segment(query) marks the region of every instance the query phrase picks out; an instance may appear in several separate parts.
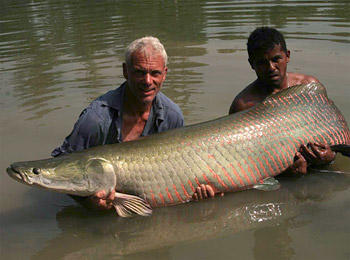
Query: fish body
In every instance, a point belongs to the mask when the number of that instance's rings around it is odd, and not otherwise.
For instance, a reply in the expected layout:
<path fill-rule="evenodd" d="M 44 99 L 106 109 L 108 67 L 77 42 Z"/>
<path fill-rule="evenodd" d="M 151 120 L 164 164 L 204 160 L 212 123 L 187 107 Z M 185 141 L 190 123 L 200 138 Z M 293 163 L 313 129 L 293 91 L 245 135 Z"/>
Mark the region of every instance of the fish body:
<path fill-rule="evenodd" d="M 73 195 L 88 196 L 99 190 L 110 190 L 114 188 L 120 193 L 135 195 L 154 207 L 173 205 L 190 201 L 196 187 L 201 184 L 210 184 L 216 192 L 229 192 L 248 189 L 270 177 L 280 174 L 293 164 L 294 156 L 301 144 L 312 142 L 325 143 L 336 146 L 350 144 L 350 133 L 346 121 L 335 105 L 327 96 L 325 88 L 320 84 L 313 84 L 295 86 L 268 97 L 261 103 L 251 109 L 210 121 L 164 132 L 129 142 L 100 146 L 50 159 L 12 164 L 7 170 L 10 176 L 22 182 Z"/>

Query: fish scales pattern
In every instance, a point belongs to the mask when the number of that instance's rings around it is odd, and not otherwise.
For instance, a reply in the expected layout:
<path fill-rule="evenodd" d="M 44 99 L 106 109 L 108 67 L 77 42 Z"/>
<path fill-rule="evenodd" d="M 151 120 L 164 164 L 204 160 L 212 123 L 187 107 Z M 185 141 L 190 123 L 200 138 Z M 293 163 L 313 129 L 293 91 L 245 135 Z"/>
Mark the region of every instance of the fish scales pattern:
<path fill-rule="evenodd" d="M 150 137 L 145 139 L 132 149 L 128 149 L 124 152 L 130 156 L 125 160 L 124 166 L 117 174 L 117 182 L 121 187 L 121 191 L 142 196 L 153 206 L 161 206 L 182 203 L 188 201 L 198 185 L 203 184 L 208 184 L 213 186 L 216 192 L 223 192 L 240 190 L 248 188 L 266 178 L 281 173 L 293 163 L 294 154 L 301 145 L 310 142 L 319 142 L 331 144 L 350 144 L 349 130 L 344 119 L 333 103 L 327 97 L 324 87 L 318 84 L 309 85 L 293 87 L 268 98 L 261 104 L 249 110 L 208 122 L 161 134 L 154 138 Z"/>

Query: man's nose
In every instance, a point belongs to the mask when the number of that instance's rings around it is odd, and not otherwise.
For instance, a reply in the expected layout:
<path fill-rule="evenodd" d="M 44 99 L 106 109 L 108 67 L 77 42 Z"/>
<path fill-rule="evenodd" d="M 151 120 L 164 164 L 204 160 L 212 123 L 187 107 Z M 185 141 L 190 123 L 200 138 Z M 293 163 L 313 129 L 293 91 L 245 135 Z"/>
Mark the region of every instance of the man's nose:
<path fill-rule="evenodd" d="M 145 82 L 147 85 L 151 85 L 152 83 L 152 75 L 151 77 L 150 73 L 146 73 L 145 76 Z"/>
<path fill-rule="evenodd" d="M 276 65 L 275 62 L 271 61 L 270 60 L 268 64 L 268 68 L 271 72 L 272 71 L 276 69 Z"/>

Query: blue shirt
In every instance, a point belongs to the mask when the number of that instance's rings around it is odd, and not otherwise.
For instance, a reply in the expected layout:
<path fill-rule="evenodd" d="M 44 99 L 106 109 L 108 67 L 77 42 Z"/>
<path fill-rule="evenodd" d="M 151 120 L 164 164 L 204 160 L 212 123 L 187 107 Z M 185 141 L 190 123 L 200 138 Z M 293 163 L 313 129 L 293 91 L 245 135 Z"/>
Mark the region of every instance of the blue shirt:
<path fill-rule="evenodd" d="M 66 137 L 62 145 L 53 150 L 51 154 L 54 157 L 62 154 L 80 150 L 99 145 L 117 143 L 122 142 L 121 130 L 122 128 L 122 111 L 124 95 L 126 84 L 124 83 L 118 88 L 108 92 L 95 100 L 85 109 L 81 113 L 70 135 Z M 180 107 L 159 91 L 153 102 L 149 116 L 141 136 L 146 136 L 151 134 L 165 131 L 171 129 L 184 126 L 184 120 Z"/>

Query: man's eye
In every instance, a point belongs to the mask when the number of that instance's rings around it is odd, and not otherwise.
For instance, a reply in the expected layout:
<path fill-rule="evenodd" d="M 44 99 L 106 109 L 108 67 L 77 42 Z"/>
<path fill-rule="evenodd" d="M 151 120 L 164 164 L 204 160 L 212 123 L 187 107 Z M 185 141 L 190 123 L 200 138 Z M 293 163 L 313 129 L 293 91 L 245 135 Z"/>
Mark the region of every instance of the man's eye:
<path fill-rule="evenodd" d="M 141 70 L 135 70 L 135 72 L 134 70 L 135 74 L 140 76 L 145 74 L 145 72 Z"/>
<path fill-rule="evenodd" d="M 272 60 L 273 62 L 277 62 L 282 58 L 280 56 L 277 56 L 273 58 Z"/>
<path fill-rule="evenodd" d="M 159 71 L 153 71 L 152 70 L 151 75 L 155 77 L 161 75 L 161 72 Z"/>
<path fill-rule="evenodd" d="M 259 65 L 264 65 L 266 62 L 266 60 L 257 60 L 256 64 Z"/>

